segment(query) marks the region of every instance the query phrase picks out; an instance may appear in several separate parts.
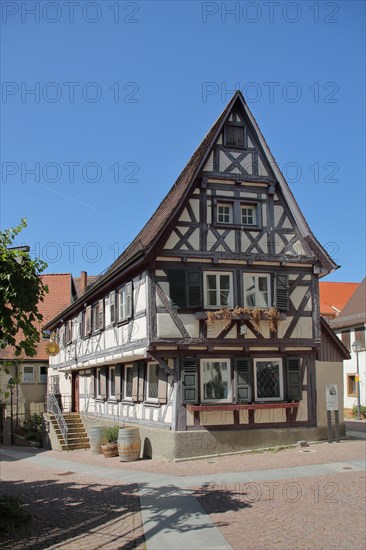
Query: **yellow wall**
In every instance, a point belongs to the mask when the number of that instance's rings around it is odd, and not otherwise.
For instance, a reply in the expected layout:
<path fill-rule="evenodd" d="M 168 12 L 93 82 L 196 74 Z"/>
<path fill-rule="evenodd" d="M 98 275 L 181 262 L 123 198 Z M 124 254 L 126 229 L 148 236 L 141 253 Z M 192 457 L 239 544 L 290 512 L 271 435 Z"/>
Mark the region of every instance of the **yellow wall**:
<path fill-rule="evenodd" d="M 326 397 L 326 384 L 336 384 L 338 388 L 339 418 L 343 422 L 343 362 L 326 362 L 316 361 L 315 367 L 316 373 L 317 401 L 317 412 L 318 426 L 322 426 L 327 424 Z M 332 421 L 334 422 L 333 412 L 332 414 Z"/>

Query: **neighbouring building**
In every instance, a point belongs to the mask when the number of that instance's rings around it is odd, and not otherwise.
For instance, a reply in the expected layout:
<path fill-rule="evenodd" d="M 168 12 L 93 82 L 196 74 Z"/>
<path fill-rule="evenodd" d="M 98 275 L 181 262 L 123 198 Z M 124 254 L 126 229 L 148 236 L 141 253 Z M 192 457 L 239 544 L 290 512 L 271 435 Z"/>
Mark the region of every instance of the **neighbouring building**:
<path fill-rule="evenodd" d="M 351 357 L 344 362 L 344 408 L 348 410 L 352 409 L 357 403 L 357 358 L 359 365 L 360 387 L 360 400 L 362 406 L 366 406 L 366 354 L 365 341 L 366 319 L 366 277 L 361 283 L 352 295 L 340 313 L 331 323 L 332 328 L 342 340 L 345 346 L 350 351 Z M 355 341 L 360 343 L 360 350 L 358 354 L 353 350 L 352 345 Z"/>
<path fill-rule="evenodd" d="M 80 413 L 87 428 L 108 423 L 133 423 L 139 426 L 145 455 L 169 459 L 177 459 L 322 438 L 326 435 L 325 384 L 336 384 L 343 394 L 342 361 L 350 355 L 319 313 L 319 278 L 333 271 L 338 267 L 313 235 L 270 151 L 262 134 L 241 93 L 237 92 L 206 136 L 156 211 L 127 249 L 82 295 L 45 327 L 53 331 L 61 352 L 50 358 L 49 389 L 61 395 L 62 407 Z"/>
<path fill-rule="evenodd" d="M 319 285 L 320 307 L 320 315 L 329 322 L 337 317 L 359 285 L 359 283 L 347 282 L 334 282 L 320 281 Z"/>
<path fill-rule="evenodd" d="M 37 354 L 33 357 L 15 357 L 13 348 L 9 346 L 0 350 L 0 362 L 2 366 L 7 365 L 9 375 L 1 368 L 0 373 L 0 386 L 3 392 L 12 390 L 14 425 L 23 424 L 34 412 L 41 413 L 44 409 L 47 386 L 47 375 L 49 356 L 46 350 L 47 340 L 41 340 L 37 345 Z M 43 284 L 47 286 L 49 291 L 38 305 L 38 310 L 43 316 L 42 325 L 48 322 L 67 306 L 70 304 L 72 297 L 75 293 L 71 274 L 46 274 L 41 276 Z M 10 396 L 5 399 L 4 392 L 0 396 L 1 427 L 3 426 L 5 418 L 10 416 Z M 8 383 L 10 379 L 18 382 L 11 388 Z M 41 331 L 41 323 L 39 327 Z"/>

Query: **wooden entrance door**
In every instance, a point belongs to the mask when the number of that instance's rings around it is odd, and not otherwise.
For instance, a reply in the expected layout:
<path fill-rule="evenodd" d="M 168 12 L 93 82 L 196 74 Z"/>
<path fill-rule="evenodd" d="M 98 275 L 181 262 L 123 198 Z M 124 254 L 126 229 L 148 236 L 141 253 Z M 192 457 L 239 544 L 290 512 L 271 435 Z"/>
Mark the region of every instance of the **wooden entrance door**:
<path fill-rule="evenodd" d="M 79 413 L 79 374 L 77 373 L 72 373 L 72 411 L 78 413 Z"/>

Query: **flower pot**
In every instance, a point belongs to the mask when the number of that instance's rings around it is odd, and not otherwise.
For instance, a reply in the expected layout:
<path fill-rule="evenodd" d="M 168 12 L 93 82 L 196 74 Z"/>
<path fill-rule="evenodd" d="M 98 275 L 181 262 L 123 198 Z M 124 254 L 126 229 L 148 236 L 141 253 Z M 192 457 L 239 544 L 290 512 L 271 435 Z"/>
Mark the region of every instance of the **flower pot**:
<path fill-rule="evenodd" d="M 103 454 L 106 458 L 119 456 L 118 455 L 118 447 L 117 443 L 105 443 L 107 444 L 102 444 L 101 447 Z"/>

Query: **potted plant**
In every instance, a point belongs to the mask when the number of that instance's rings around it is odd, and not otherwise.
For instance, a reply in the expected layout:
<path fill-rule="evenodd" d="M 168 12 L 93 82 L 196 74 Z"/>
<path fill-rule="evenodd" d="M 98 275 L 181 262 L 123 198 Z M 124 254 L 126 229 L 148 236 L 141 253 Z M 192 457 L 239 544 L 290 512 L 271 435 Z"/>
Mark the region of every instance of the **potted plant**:
<path fill-rule="evenodd" d="M 114 426 L 113 427 L 109 427 L 104 430 L 103 435 L 104 439 L 109 442 L 101 445 L 101 449 L 105 457 L 114 457 L 118 456 L 118 447 L 117 443 L 120 426 Z"/>

